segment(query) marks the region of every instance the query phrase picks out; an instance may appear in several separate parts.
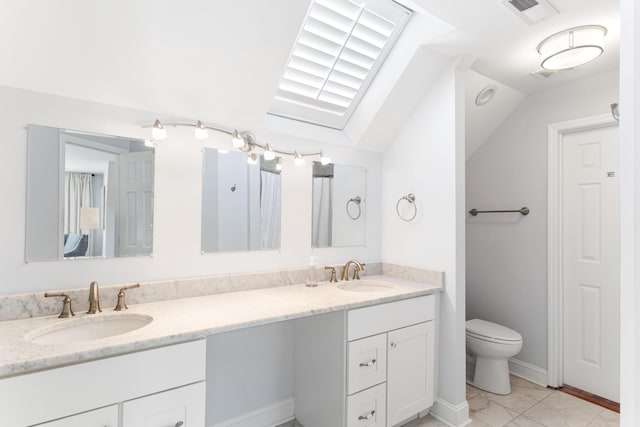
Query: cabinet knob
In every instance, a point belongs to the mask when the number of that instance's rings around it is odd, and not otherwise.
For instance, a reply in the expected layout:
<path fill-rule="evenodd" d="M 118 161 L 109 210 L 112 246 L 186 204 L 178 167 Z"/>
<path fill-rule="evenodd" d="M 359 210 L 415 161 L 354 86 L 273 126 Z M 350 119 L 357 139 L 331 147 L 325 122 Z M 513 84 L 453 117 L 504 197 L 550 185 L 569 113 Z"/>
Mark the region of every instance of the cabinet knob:
<path fill-rule="evenodd" d="M 397 347 L 397 344 L 395 342 L 391 342 L 390 345 L 390 347 L 395 348 Z"/>
<path fill-rule="evenodd" d="M 376 359 L 373 359 L 367 362 L 362 362 L 358 365 L 361 367 L 369 367 L 375 364 L 376 363 Z"/>
<path fill-rule="evenodd" d="M 371 418 L 375 415 L 375 410 L 372 410 L 371 412 L 366 415 L 360 415 L 358 418 L 358 420 L 367 420 Z"/>
<path fill-rule="evenodd" d="M 184 425 L 184 422 L 182 421 L 178 421 L 175 425 L 175 427 L 180 427 Z"/>

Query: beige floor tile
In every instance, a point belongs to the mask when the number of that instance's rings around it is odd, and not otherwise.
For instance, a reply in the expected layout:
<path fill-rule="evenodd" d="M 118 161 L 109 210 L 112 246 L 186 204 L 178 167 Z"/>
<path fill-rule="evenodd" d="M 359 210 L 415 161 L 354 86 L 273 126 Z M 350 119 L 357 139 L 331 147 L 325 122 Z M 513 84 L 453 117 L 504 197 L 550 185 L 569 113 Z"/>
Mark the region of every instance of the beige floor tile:
<path fill-rule="evenodd" d="M 447 427 L 447 424 L 446 424 L 442 422 L 430 415 L 428 415 L 424 417 L 417 421 L 417 427 Z"/>
<path fill-rule="evenodd" d="M 507 424 L 506 425 L 505 427 L 545 427 L 544 425 L 537 422 L 523 415 L 521 415 L 516 418 Z"/>
<path fill-rule="evenodd" d="M 487 393 L 488 398 L 492 401 L 501 405 L 519 414 L 521 414 L 528 409 L 534 406 L 538 401 L 521 393 L 517 391 L 513 390 L 510 395 L 499 395 L 491 394 Z"/>
<path fill-rule="evenodd" d="M 466 384 L 466 399 L 468 400 L 483 392 L 483 391 L 480 390 L 468 384 Z"/>
<path fill-rule="evenodd" d="M 618 427 L 620 424 L 620 417 L 618 413 L 605 409 L 587 426 L 592 427 Z"/>
<path fill-rule="evenodd" d="M 524 412 L 525 416 L 542 424 L 547 427 L 585 427 L 599 415 L 604 409 L 598 406 L 562 392 L 554 391 L 546 398 L 528 410 Z"/>
<path fill-rule="evenodd" d="M 471 427 L 493 427 L 493 426 L 482 421 L 474 417 L 471 417 L 472 422 L 468 425 Z"/>
<path fill-rule="evenodd" d="M 511 375 L 511 381 L 512 391 L 520 393 L 535 400 L 539 401 L 544 399 L 550 395 L 553 391 L 552 389 L 546 388 L 530 382 L 518 377 Z"/>
<path fill-rule="evenodd" d="M 470 416 L 474 419 L 481 421 L 493 427 L 502 427 L 517 416 L 519 414 L 504 407 L 493 401 L 485 394 L 479 394 L 468 401 L 470 412 Z"/>

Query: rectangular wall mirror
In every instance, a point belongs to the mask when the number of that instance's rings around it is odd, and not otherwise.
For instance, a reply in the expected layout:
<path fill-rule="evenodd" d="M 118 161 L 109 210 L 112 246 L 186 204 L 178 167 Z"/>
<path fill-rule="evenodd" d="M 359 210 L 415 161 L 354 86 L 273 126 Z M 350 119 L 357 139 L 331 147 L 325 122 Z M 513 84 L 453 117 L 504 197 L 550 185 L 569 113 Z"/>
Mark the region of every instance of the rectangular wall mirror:
<path fill-rule="evenodd" d="M 28 130 L 27 180 L 27 205 L 25 258 L 26 262 L 86 258 L 103 258 L 150 255 L 153 249 L 154 148 L 145 145 L 144 140 L 119 137 L 34 125 L 29 125 Z"/>
<path fill-rule="evenodd" d="M 365 246 L 366 185 L 366 169 L 361 167 L 334 164 L 324 165 L 315 161 L 313 165 L 312 228 L 312 246 L 316 248 L 331 247 Z"/>
<path fill-rule="evenodd" d="M 201 241 L 202 253 L 260 250 L 274 250 L 280 248 L 281 223 L 281 178 L 280 171 L 276 169 L 276 161 L 267 161 L 261 156 L 256 157 L 256 164 L 248 164 L 247 154 L 239 152 L 222 152 L 213 148 L 205 148 L 203 155 L 202 232 Z"/>

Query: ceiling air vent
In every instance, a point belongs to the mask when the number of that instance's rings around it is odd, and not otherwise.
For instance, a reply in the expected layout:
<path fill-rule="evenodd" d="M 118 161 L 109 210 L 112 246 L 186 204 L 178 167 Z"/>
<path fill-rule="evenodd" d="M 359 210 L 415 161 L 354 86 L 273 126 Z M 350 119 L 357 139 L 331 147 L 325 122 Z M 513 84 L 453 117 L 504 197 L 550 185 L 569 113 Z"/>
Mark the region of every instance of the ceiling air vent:
<path fill-rule="evenodd" d="M 558 13 L 554 6 L 546 0 L 502 0 L 502 4 L 508 9 L 525 22 L 530 25 L 532 25 Z"/>
<path fill-rule="evenodd" d="M 536 0 L 509 0 L 509 3 L 521 12 L 522 12 L 530 8 L 539 4 Z"/>

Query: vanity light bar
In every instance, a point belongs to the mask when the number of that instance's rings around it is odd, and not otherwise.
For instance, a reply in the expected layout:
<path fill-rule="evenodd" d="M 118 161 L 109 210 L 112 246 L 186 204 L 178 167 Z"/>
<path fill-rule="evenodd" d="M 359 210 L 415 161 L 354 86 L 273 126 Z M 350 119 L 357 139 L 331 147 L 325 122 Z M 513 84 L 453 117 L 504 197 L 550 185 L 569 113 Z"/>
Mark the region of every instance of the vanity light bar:
<path fill-rule="evenodd" d="M 295 166 L 301 166 L 305 164 L 304 157 L 320 156 L 320 160 L 323 165 L 331 163 L 331 158 L 322 150 L 318 152 L 312 152 L 284 151 L 275 149 L 268 143 L 262 144 L 257 141 L 255 135 L 249 132 L 234 130 L 232 131 L 222 128 L 205 124 L 199 120 L 195 123 L 175 122 L 169 122 L 163 123 L 157 118 L 152 125 L 143 125 L 142 128 L 152 128 L 152 140 L 163 140 L 167 138 L 166 126 L 177 127 L 189 127 L 194 128 L 194 137 L 199 140 L 203 140 L 208 138 L 208 130 L 219 132 L 231 136 L 232 142 L 232 146 L 240 151 L 248 153 L 248 160 L 252 165 L 255 158 L 257 163 L 257 158 L 253 150 L 256 148 L 262 149 L 265 160 L 271 160 L 275 159 L 276 155 L 284 155 L 293 157 Z M 278 160 L 278 170 L 281 170 L 282 164 L 281 159 Z M 224 149 L 220 149 L 221 154 L 229 151 Z"/>

